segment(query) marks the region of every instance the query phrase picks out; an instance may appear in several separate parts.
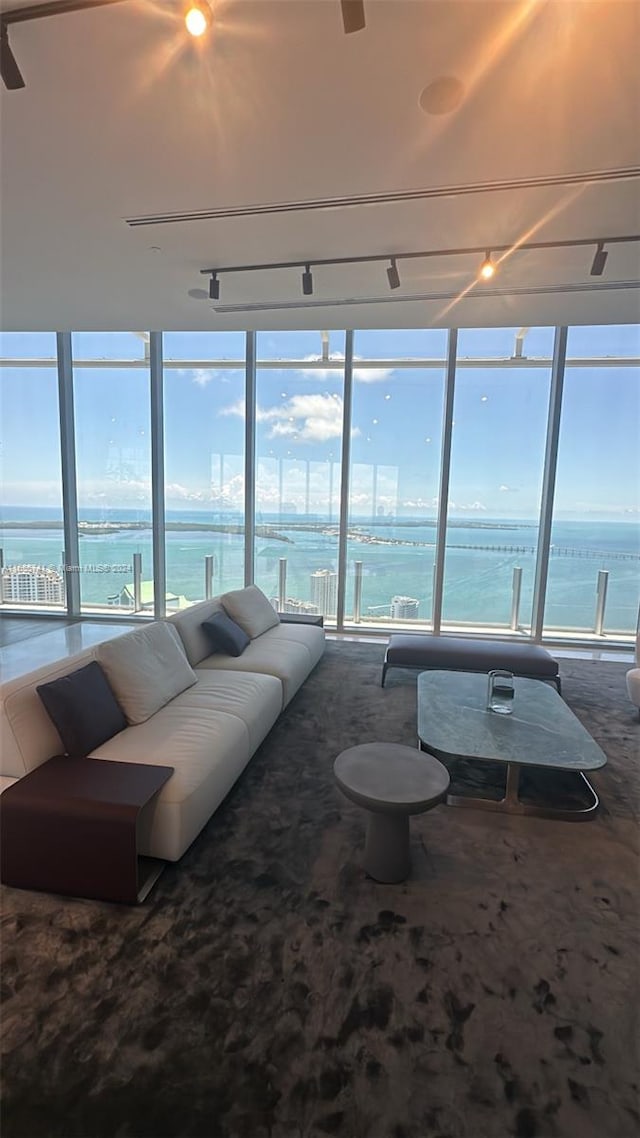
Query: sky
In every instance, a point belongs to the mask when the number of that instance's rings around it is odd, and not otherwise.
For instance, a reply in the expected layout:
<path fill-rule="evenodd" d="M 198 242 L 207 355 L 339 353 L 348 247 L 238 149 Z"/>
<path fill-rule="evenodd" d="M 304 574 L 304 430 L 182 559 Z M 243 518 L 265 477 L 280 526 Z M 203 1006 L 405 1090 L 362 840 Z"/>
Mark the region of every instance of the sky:
<path fill-rule="evenodd" d="M 523 355 L 550 361 L 545 367 L 490 368 L 490 358 L 513 356 L 518 329 L 460 330 L 457 358 L 488 360 L 486 367 L 457 367 L 449 495 L 450 516 L 534 519 L 539 509 L 553 346 L 553 328 L 526 330 Z M 448 334 L 441 330 L 367 330 L 354 334 L 354 379 L 351 433 L 350 511 L 352 516 L 435 516 L 439 488 L 445 367 L 393 368 L 394 358 L 444 360 Z M 258 332 L 257 361 L 299 360 L 297 369 L 257 367 L 257 516 L 283 511 L 337 518 L 343 417 L 344 331 L 329 332 L 330 367 L 306 367 L 322 355 L 320 332 Z M 554 512 L 558 518 L 633 520 L 640 514 L 640 368 L 607 366 L 606 356 L 640 357 L 640 326 L 569 329 L 567 358 L 597 357 L 603 364 L 566 369 Z M 243 360 L 244 333 L 165 333 L 165 381 L 165 472 L 167 509 L 242 510 L 244 497 L 244 375 L 241 367 L 207 367 L 206 360 Z M 145 369 L 76 367 L 74 388 L 79 508 L 84 509 L 131 509 L 146 512 L 150 507 L 150 446 L 148 375 Z M 56 369 L 4 367 L 0 367 L 1 500 L 7 506 L 54 507 L 61 505 Z M 73 333 L 73 359 L 143 359 L 145 345 L 142 333 Z M 0 358 L 55 358 L 54 333 L 7 333 L 0 335 Z"/>

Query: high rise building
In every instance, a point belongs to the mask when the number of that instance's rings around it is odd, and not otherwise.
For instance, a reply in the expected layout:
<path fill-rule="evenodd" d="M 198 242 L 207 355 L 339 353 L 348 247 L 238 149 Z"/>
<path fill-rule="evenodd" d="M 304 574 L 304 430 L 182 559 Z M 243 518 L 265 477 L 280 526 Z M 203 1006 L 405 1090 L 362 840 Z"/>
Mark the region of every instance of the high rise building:
<path fill-rule="evenodd" d="M 282 607 L 280 607 L 278 596 L 271 596 L 270 602 L 276 611 L 287 614 L 318 615 L 318 610 L 316 605 L 312 603 L 289 597 L 285 599 Z"/>
<path fill-rule="evenodd" d="M 418 619 L 419 600 L 406 596 L 397 595 L 391 598 L 390 611 L 390 615 L 392 619 Z"/>
<path fill-rule="evenodd" d="M 312 573 L 310 578 L 311 592 L 311 603 L 315 605 L 318 613 L 327 616 L 336 615 L 337 607 L 337 573 L 329 569 L 319 569 Z"/>
<path fill-rule="evenodd" d="M 2 570 L 2 593 L 4 602 L 52 604 L 64 604 L 65 585 L 62 574 L 56 570 L 36 565 L 16 565 L 7 567 Z"/>

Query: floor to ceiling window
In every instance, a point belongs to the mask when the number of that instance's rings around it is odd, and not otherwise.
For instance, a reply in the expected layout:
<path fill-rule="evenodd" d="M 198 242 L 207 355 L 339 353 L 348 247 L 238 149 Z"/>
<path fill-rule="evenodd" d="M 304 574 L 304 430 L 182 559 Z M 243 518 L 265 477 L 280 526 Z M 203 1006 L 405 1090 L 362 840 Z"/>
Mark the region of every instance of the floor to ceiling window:
<path fill-rule="evenodd" d="M 83 612 L 153 612 L 154 600 L 152 551 L 150 417 L 148 333 L 73 333 L 72 341 L 81 605 Z"/>
<path fill-rule="evenodd" d="M 2 554 L 0 565 L 0 602 L 13 607 L 61 611 L 65 605 L 64 545 L 62 507 L 62 492 L 55 333 L 2 333 L 0 338 L 0 416 L 2 424 L 0 470 L 0 547 Z"/>
<path fill-rule="evenodd" d="M 164 334 L 165 531 L 167 611 L 244 585 L 244 476 L 245 333 L 198 333 L 168 332 Z"/>
<path fill-rule="evenodd" d="M 0 340 L 0 388 L 2 421 L 1 602 L 6 610 L 141 615 L 168 612 L 255 580 L 276 607 L 292 613 L 323 613 L 327 627 L 340 625 L 348 629 L 430 628 L 557 640 L 632 643 L 637 625 L 640 591 L 640 326 L 570 327 L 563 364 L 564 331 L 547 328 L 444 330 L 367 330 L 353 333 L 353 367 L 345 372 L 345 331 L 138 333 L 6 333 Z M 166 581 L 164 597 L 154 596 L 154 559 Z M 156 379 L 164 386 L 164 431 L 156 398 Z M 152 488 L 152 453 L 155 469 L 165 482 Z M 553 375 L 554 343 L 558 348 L 557 383 Z M 450 375 L 452 403 L 444 400 Z"/>
<path fill-rule="evenodd" d="M 553 328 L 538 329 L 476 329 L 459 331 L 454 399 L 442 619 L 442 628 L 470 625 L 530 630 L 553 347 Z"/>
<path fill-rule="evenodd" d="M 640 585 L 640 368 L 630 362 L 640 357 L 640 331 L 637 326 L 570 327 L 567 340 L 568 365 L 565 372 L 544 624 L 546 634 L 571 633 L 579 635 L 633 633 L 637 627 Z M 612 365 L 606 357 L 630 360 Z"/>
<path fill-rule="evenodd" d="M 335 624 L 337 591 L 339 514 L 344 373 L 344 333 L 276 332 L 257 335 L 255 522 L 254 574 L 256 583 L 282 611 L 324 615 L 327 625 Z M 284 366 L 287 360 L 300 361 L 294 368 Z"/>
<path fill-rule="evenodd" d="M 351 451 L 347 548 L 345 619 L 370 626 L 403 623 L 427 625 L 432 621 L 433 578 L 439 485 L 447 331 L 442 330 L 358 331 L 354 337 Z"/>

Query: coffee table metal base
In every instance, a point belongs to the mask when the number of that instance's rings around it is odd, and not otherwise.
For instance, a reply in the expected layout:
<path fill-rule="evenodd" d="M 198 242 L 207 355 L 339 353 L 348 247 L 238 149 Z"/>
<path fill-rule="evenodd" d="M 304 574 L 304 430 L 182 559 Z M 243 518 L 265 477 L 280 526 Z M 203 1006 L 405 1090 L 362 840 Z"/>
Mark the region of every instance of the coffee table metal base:
<path fill-rule="evenodd" d="M 495 812 L 542 817 L 564 821 L 583 821 L 591 819 L 599 807 L 599 799 L 594 788 L 583 772 L 574 772 L 581 780 L 589 793 L 590 805 L 583 808 L 557 808 L 522 802 L 519 796 L 519 784 L 522 765 L 515 763 L 507 763 L 505 796 L 500 800 L 488 799 L 480 797 L 448 794 L 445 801 L 447 805 L 466 808 L 478 808 Z"/>
<path fill-rule="evenodd" d="M 410 870 L 410 836 L 409 816 L 405 814 L 386 814 L 369 811 L 367 815 L 367 824 L 364 857 L 364 868 L 367 875 L 376 881 L 389 884 L 402 882 L 408 877 Z"/>

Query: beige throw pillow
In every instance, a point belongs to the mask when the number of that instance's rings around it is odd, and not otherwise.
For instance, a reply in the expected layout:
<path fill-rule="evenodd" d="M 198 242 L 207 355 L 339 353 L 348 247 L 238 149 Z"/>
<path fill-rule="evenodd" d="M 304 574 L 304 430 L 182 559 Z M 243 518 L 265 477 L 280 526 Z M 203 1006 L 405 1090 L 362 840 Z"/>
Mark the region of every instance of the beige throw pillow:
<path fill-rule="evenodd" d="M 173 698 L 197 682 L 197 677 L 188 662 L 177 631 L 168 623 L 156 622 L 106 642 L 98 647 L 96 656 L 130 725 L 143 723 Z"/>
<path fill-rule="evenodd" d="M 245 631 L 250 638 L 254 639 L 269 629 L 280 623 L 278 615 L 264 593 L 255 584 L 243 589 L 229 592 L 221 596 L 221 602 L 228 616 Z"/>

